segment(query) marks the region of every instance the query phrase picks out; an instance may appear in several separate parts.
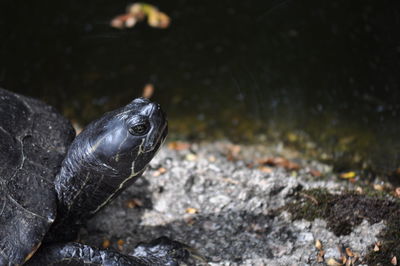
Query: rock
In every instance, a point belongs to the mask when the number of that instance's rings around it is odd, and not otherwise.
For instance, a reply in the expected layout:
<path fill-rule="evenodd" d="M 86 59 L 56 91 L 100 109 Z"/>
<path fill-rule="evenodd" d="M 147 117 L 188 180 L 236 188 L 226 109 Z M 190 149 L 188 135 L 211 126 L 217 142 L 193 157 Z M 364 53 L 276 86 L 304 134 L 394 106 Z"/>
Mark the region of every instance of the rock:
<path fill-rule="evenodd" d="M 339 259 L 341 255 L 338 246 L 347 247 L 364 257 L 370 245 L 377 241 L 377 235 L 384 227 L 384 222 L 371 225 L 365 220 L 347 236 L 337 236 L 327 228 L 327 223 L 319 218 L 313 221 L 298 220 L 293 222 L 290 213 L 280 210 L 285 205 L 296 200 L 295 194 L 303 188 L 307 189 L 319 187 L 326 188 L 336 194 L 350 184 L 312 177 L 308 172 L 300 170 L 294 175 L 282 168 L 272 167 L 272 172 L 266 173 L 256 168 L 247 167 L 249 161 L 259 158 L 272 151 L 264 150 L 259 146 L 242 146 L 237 160 L 230 160 L 225 156 L 228 143 L 224 142 L 192 145 L 189 157 L 186 150 L 172 150 L 164 147 L 153 161 L 153 165 L 138 184 L 131 187 L 87 224 L 88 233 L 83 240 L 87 243 L 101 246 L 103 239 L 121 239 L 125 242 L 124 249 L 128 253 L 139 241 L 147 241 L 160 236 L 165 235 L 186 243 L 197 249 L 210 260 L 210 265 L 317 265 L 317 249 L 314 244 L 317 239 L 321 241 L 326 258 Z M 331 168 L 316 161 L 303 160 L 299 162 L 303 169 L 312 168 L 324 173 Z M 127 209 L 123 203 L 132 198 L 140 199 L 144 203 L 142 207 Z M 161 166 L 167 170 L 160 175 L 153 175 Z M 195 209 L 195 212 L 187 212 L 188 209 Z M 245 154 L 246 158 L 240 158 L 240 154 Z"/>

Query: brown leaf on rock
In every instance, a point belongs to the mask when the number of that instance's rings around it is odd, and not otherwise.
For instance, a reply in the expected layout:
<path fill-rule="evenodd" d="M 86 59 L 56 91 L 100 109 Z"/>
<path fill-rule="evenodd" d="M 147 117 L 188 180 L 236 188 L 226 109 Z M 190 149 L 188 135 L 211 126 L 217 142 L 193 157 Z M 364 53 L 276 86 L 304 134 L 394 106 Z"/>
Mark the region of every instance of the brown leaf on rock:
<path fill-rule="evenodd" d="M 227 148 L 227 155 L 226 155 L 228 160 L 231 161 L 237 160 L 239 156 L 239 154 L 241 150 L 241 146 L 239 145 L 229 145 Z"/>
<path fill-rule="evenodd" d="M 347 247 L 345 250 L 347 256 L 352 257 L 354 257 L 354 253 L 352 252 L 350 248 Z"/>
<path fill-rule="evenodd" d="M 321 241 L 317 239 L 315 242 L 315 246 L 318 250 L 322 250 L 323 246 L 322 248 L 322 244 Z"/>
<path fill-rule="evenodd" d="M 281 157 L 270 157 L 266 158 L 260 159 L 256 162 L 261 165 L 276 166 L 282 167 L 286 169 L 287 170 L 293 170 L 295 171 L 300 169 L 300 165 L 285 158 Z"/>
<path fill-rule="evenodd" d="M 332 258 L 329 258 L 326 263 L 327 263 L 328 266 L 339 266 L 343 264 L 339 262 Z"/>
<path fill-rule="evenodd" d="M 345 179 L 351 179 L 355 178 L 357 174 L 355 173 L 357 172 L 351 171 L 347 172 L 346 172 L 339 175 L 340 178 Z"/>
<path fill-rule="evenodd" d="M 265 173 L 272 173 L 273 172 L 272 168 L 265 166 L 261 166 L 260 165 L 259 170 Z"/>
<path fill-rule="evenodd" d="M 364 192 L 363 188 L 362 188 L 358 186 L 357 186 L 355 190 L 358 194 L 363 194 Z"/>
<path fill-rule="evenodd" d="M 309 172 L 313 177 L 321 177 L 322 175 L 323 174 L 319 171 L 315 169 L 310 169 Z"/>
<path fill-rule="evenodd" d="M 185 212 L 190 214 L 194 214 L 198 213 L 198 209 L 189 207 L 189 208 L 186 209 Z"/>
<path fill-rule="evenodd" d="M 121 252 L 123 250 L 123 246 L 125 242 L 123 241 L 125 240 L 119 239 L 117 242 L 118 248 Z"/>
<path fill-rule="evenodd" d="M 102 247 L 105 249 L 109 247 L 110 247 L 111 243 L 110 240 L 106 239 L 102 242 Z"/>
<path fill-rule="evenodd" d="M 134 208 L 141 207 L 143 206 L 143 202 L 140 200 L 136 198 L 129 200 L 126 202 L 126 206 L 131 209 Z"/>
<path fill-rule="evenodd" d="M 168 148 L 172 150 L 180 151 L 189 149 L 190 148 L 190 144 L 186 142 L 178 141 L 175 141 L 168 143 Z"/>
<path fill-rule="evenodd" d="M 153 171 L 153 176 L 154 176 L 156 177 L 161 175 L 167 172 L 167 169 L 163 167 L 161 167 L 158 169 L 154 172 Z"/>
<path fill-rule="evenodd" d="M 384 191 L 384 189 L 385 189 L 383 185 L 379 184 L 374 184 L 373 187 L 375 190 L 380 191 Z"/>
<path fill-rule="evenodd" d="M 325 251 L 321 250 L 317 253 L 317 262 L 323 262 L 324 260 Z"/>

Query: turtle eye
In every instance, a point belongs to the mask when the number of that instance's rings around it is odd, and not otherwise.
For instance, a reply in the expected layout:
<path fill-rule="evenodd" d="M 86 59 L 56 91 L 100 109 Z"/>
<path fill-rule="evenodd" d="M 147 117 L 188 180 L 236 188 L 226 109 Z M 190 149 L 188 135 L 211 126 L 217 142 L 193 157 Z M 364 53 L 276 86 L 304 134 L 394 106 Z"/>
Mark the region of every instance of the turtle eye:
<path fill-rule="evenodd" d="M 135 136 L 139 136 L 143 135 L 148 132 L 149 126 L 147 123 L 139 123 L 141 124 L 137 124 L 129 128 L 129 133 Z"/>

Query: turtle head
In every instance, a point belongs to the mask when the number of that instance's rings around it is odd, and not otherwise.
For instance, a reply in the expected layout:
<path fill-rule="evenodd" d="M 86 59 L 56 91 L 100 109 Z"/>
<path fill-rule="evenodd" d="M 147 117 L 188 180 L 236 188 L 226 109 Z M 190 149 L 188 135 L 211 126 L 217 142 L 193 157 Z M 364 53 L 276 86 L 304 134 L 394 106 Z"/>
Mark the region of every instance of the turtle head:
<path fill-rule="evenodd" d="M 59 201 L 59 214 L 69 220 L 82 220 L 95 213 L 109 202 L 124 189 L 135 181 L 143 172 L 148 164 L 155 155 L 166 138 L 167 132 L 167 121 L 164 113 L 158 104 L 144 98 L 138 98 L 122 108 L 106 113 L 102 117 L 88 125 L 75 139 L 69 149 L 66 157 L 62 163 L 61 169 L 55 180 L 55 186 Z"/>
<path fill-rule="evenodd" d="M 167 122 L 164 113 L 159 104 L 150 101 L 144 98 L 139 98 L 134 100 L 125 107 L 109 113 L 104 116 L 88 130 L 90 134 L 89 139 L 89 152 L 91 152 L 96 160 L 114 169 L 119 173 L 129 170 L 131 175 L 141 172 L 154 156 L 167 136 Z"/>

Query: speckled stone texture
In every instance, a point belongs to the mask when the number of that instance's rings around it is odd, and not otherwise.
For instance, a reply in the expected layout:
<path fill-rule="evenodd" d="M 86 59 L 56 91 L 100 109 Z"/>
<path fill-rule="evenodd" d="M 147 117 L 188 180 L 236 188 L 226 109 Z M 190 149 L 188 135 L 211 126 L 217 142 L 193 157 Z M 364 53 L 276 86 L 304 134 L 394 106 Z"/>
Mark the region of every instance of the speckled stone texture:
<path fill-rule="evenodd" d="M 322 243 L 325 254 L 325 262 L 330 258 L 338 260 L 341 255 L 338 247 L 349 248 L 363 256 L 369 251 L 377 236 L 384 226 L 382 222 L 371 225 L 365 221 L 353 229 L 352 234 L 345 236 L 336 236 L 328 229 L 325 221 L 318 219 L 312 222 L 302 220 L 292 221 L 290 213 L 278 209 L 295 199 L 295 194 L 302 189 L 323 187 L 334 193 L 339 193 L 342 189 L 351 188 L 351 183 L 335 182 L 329 166 L 313 161 L 297 159 L 301 169 L 295 172 L 272 166 L 268 171 L 248 167 L 249 163 L 257 159 L 277 154 L 279 147 L 255 146 L 241 146 L 240 151 L 233 161 L 228 155 L 233 145 L 227 142 L 210 143 L 192 144 L 189 149 L 176 150 L 164 147 L 152 162 L 151 166 L 140 180 L 125 192 L 109 206 L 88 222 L 87 227 L 81 231 L 81 241 L 98 246 L 106 245 L 128 254 L 138 242 L 147 241 L 164 235 L 185 243 L 195 248 L 208 259 L 210 265 L 319 265 L 315 243 L 318 239 Z M 315 177 L 309 173 L 311 168 L 326 174 L 324 178 Z M 287 152 L 286 157 L 298 157 Z"/>

